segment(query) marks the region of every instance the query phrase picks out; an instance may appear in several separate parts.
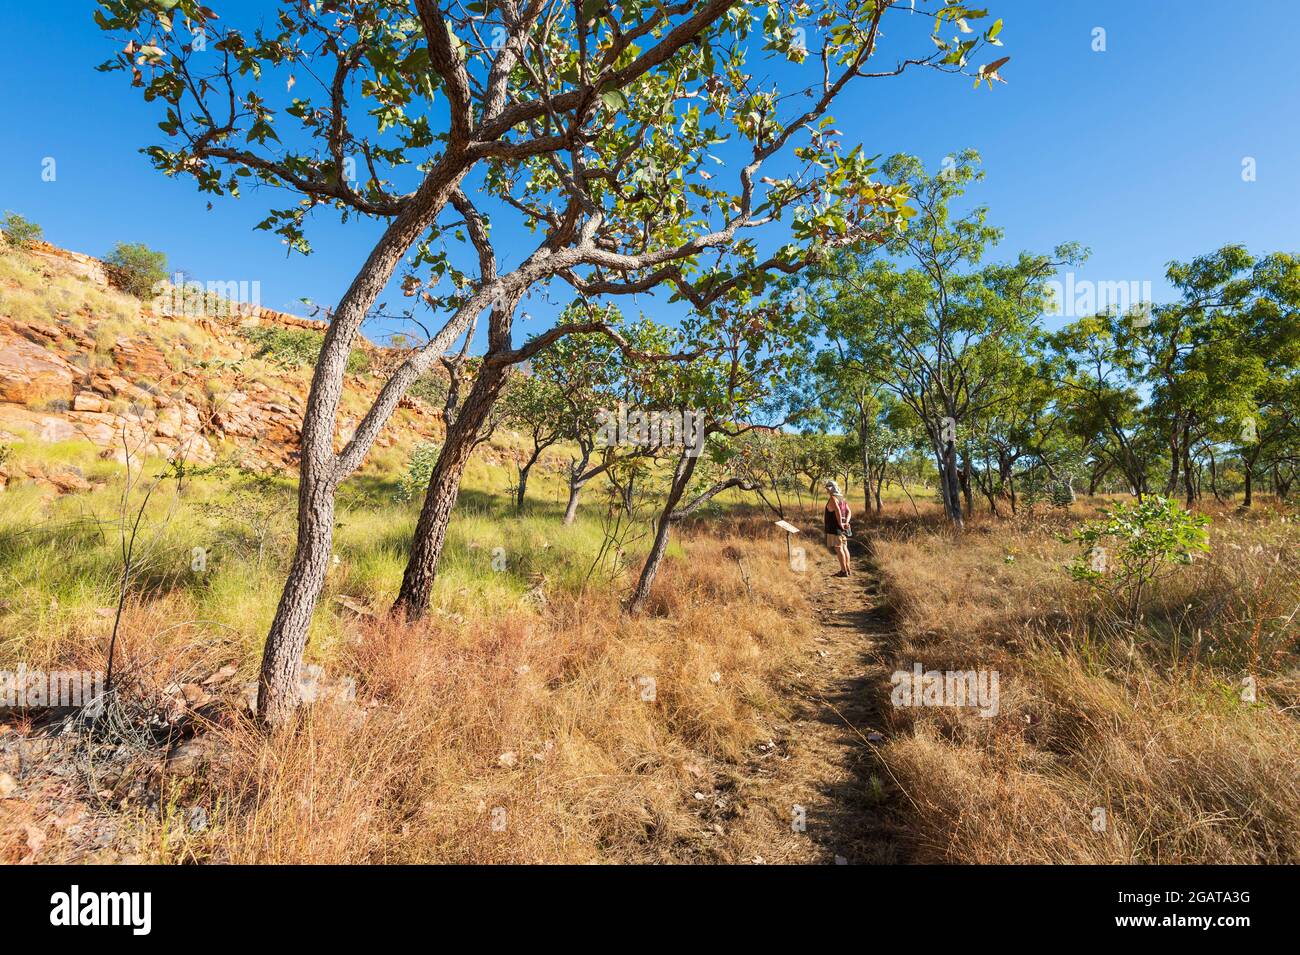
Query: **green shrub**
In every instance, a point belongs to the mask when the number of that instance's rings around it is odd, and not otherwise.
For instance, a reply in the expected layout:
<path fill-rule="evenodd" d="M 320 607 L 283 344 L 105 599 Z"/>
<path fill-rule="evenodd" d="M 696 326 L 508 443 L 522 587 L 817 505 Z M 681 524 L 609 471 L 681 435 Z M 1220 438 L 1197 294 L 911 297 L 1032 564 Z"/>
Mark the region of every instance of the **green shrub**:
<path fill-rule="evenodd" d="M 166 257 L 164 253 L 153 250 L 140 243 L 118 243 L 105 260 L 113 284 L 123 291 L 142 300 L 150 300 L 155 296 L 157 285 L 167 279 Z"/>
<path fill-rule="evenodd" d="M 29 248 L 43 237 L 43 230 L 39 225 L 14 212 L 7 212 L 4 218 L 0 222 L 0 231 L 8 243 L 16 248 L 23 249 Z"/>
<path fill-rule="evenodd" d="M 448 395 L 449 383 L 446 375 L 437 371 L 430 371 L 419 377 L 408 390 L 408 394 L 433 406 L 440 408 L 444 405 Z"/>
<path fill-rule="evenodd" d="M 1143 597 L 1153 582 L 1179 565 L 1190 563 L 1194 552 L 1209 552 L 1208 516 L 1191 514 L 1170 498 L 1152 496 L 1134 503 L 1121 502 L 1103 510 L 1101 519 L 1088 522 L 1063 540 L 1080 545 L 1080 554 L 1068 568 L 1071 576 L 1108 595 L 1129 621 L 1136 621 L 1141 611 Z"/>
<path fill-rule="evenodd" d="M 255 346 L 254 357 L 264 359 L 271 363 L 285 367 L 297 367 L 305 365 L 314 365 L 318 357 L 323 339 L 321 334 L 305 329 L 291 329 L 268 326 L 257 326 L 241 329 L 239 334 Z"/>
<path fill-rule="evenodd" d="M 371 359 L 369 354 L 359 349 L 353 349 L 349 355 L 346 370 L 348 374 L 359 375 L 364 375 L 369 373 L 371 369 Z"/>
<path fill-rule="evenodd" d="M 284 328 L 271 326 L 256 326 L 240 330 L 240 335 L 257 347 L 252 357 L 261 358 L 281 367 L 292 368 L 316 365 L 323 342 L 323 334 L 309 329 Z M 366 374 L 370 368 L 370 357 L 363 351 L 354 348 L 349 355 L 347 370 L 351 374 Z"/>
<path fill-rule="evenodd" d="M 440 451 L 439 445 L 434 442 L 422 442 L 413 448 L 408 465 L 407 473 L 401 480 L 394 498 L 401 503 L 409 503 L 423 493 L 429 482 Z"/>

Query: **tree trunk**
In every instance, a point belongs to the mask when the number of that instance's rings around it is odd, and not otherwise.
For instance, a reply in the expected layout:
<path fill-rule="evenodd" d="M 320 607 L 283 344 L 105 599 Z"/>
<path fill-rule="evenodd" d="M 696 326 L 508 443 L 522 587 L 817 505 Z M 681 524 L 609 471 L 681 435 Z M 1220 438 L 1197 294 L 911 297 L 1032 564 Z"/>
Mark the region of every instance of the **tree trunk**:
<path fill-rule="evenodd" d="M 967 518 L 971 517 L 973 513 L 972 466 L 969 458 L 964 452 L 961 456 L 961 464 L 958 470 L 958 476 L 965 509 L 964 513 Z"/>
<path fill-rule="evenodd" d="M 1176 489 L 1179 475 L 1181 457 L 1177 434 L 1177 425 L 1175 425 L 1168 443 L 1171 461 L 1170 471 L 1165 492 L 1165 497 L 1172 497 Z"/>
<path fill-rule="evenodd" d="M 288 721 L 299 702 L 302 657 L 305 649 L 312 615 L 323 586 L 331 555 L 335 505 L 334 488 L 330 482 L 319 481 L 300 496 L 296 550 L 264 651 L 259 678 L 258 711 L 261 720 L 269 726 L 282 726 Z"/>
<path fill-rule="evenodd" d="M 859 423 L 859 435 L 864 482 L 863 492 L 864 496 L 864 514 L 871 511 L 871 498 L 872 476 L 870 461 L 870 454 L 867 441 L 868 431 L 866 417 L 860 414 Z"/>
<path fill-rule="evenodd" d="M 1218 484 L 1217 460 L 1212 447 L 1208 450 L 1210 472 L 1211 488 L 1216 501 L 1222 503 L 1224 499 L 1221 494 Z"/>
<path fill-rule="evenodd" d="M 342 398 L 347 364 L 353 342 L 365 318 L 408 249 L 442 209 L 464 175 L 464 169 L 450 169 L 443 175 L 427 178 L 402 212 L 392 221 L 343 296 L 327 327 L 306 403 L 300 439 L 301 459 L 298 504 L 298 533 L 295 554 L 265 646 L 259 679 L 258 718 L 265 725 L 275 727 L 285 725 L 299 703 L 301 660 L 311 620 L 331 557 L 336 488 L 347 474 L 333 448 L 338 408 Z"/>
<path fill-rule="evenodd" d="M 643 566 L 637 585 L 629 599 L 627 607 L 629 613 L 639 613 L 643 607 L 657 574 L 667 548 L 673 511 L 679 502 L 692 476 L 699 459 L 695 457 L 682 457 L 679 462 L 667 500 L 661 512 L 651 550 Z"/>
<path fill-rule="evenodd" d="M 563 522 L 564 526 L 572 525 L 576 517 L 581 492 L 583 485 L 579 483 L 571 483 L 569 489 L 569 495 Z"/>
<path fill-rule="evenodd" d="M 625 484 L 621 485 L 619 489 L 622 497 L 622 503 L 625 514 L 630 520 L 634 514 L 634 500 L 636 476 L 636 472 L 630 472 Z"/>
<path fill-rule="evenodd" d="M 515 511 L 517 515 L 522 515 L 525 506 L 526 498 L 526 490 L 528 478 L 531 469 L 532 463 L 531 461 L 518 468 L 518 473 L 515 506 Z"/>
<path fill-rule="evenodd" d="M 957 456 L 954 442 L 941 442 L 938 453 L 941 489 L 945 513 L 950 523 L 959 529 L 965 527 L 962 511 L 960 482 L 957 470 Z"/>
<path fill-rule="evenodd" d="M 590 452 L 586 447 L 581 447 L 582 454 L 581 458 L 570 462 L 569 483 L 569 496 L 563 521 L 566 526 L 572 525 L 575 519 L 581 492 L 585 482 L 582 478 L 589 462 Z"/>
<path fill-rule="evenodd" d="M 483 424 L 486 420 L 508 374 L 508 366 L 488 365 L 484 363 L 442 448 L 432 474 L 412 543 L 411 554 L 393 611 L 410 620 L 420 619 L 427 612 L 450 517 L 458 496 L 460 481 Z"/>

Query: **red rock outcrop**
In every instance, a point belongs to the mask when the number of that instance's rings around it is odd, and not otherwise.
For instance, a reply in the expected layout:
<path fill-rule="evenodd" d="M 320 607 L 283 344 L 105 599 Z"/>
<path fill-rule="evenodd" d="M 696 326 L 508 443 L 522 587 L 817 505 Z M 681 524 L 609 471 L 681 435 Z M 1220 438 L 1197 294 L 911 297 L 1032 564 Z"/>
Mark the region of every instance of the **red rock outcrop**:
<path fill-rule="evenodd" d="M 256 347 L 240 333 L 245 327 L 263 325 L 324 332 L 326 323 L 254 306 L 240 306 L 221 317 L 173 315 L 155 304 L 127 302 L 139 316 L 107 343 L 95 331 L 96 315 L 53 309 L 51 322 L 12 317 L 5 307 L 5 289 L 0 286 L 0 445 L 23 433 L 46 443 L 85 439 L 101 449 L 101 457 L 173 457 L 180 453 L 191 465 L 215 461 L 224 446 L 249 466 L 293 469 L 297 464 L 301 424 L 309 378 L 305 369 L 268 370 L 260 364 L 244 369 Z M 107 290 L 111 283 L 100 261 L 40 243 L 29 255 L 50 279 L 70 276 Z M 406 398 L 376 446 L 387 447 L 399 439 L 429 440 L 441 426 L 440 417 L 416 399 Z M 27 477 L 64 492 L 84 489 L 78 476 L 61 473 Z M 379 369 L 404 357 L 405 351 L 383 349 L 364 341 L 358 345 Z M 347 390 L 369 402 L 381 382 L 369 377 L 348 376 Z M 21 475 L 11 464 L 0 478 L 0 487 Z M 356 417 L 341 415 L 340 436 L 356 424 Z"/>

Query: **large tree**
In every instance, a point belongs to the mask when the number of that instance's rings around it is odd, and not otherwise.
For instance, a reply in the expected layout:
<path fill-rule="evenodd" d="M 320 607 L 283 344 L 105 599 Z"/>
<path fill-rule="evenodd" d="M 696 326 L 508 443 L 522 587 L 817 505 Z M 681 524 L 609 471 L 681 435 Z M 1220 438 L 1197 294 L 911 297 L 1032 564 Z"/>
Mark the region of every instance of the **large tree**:
<path fill-rule="evenodd" d="M 1056 360 L 1051 366 L 1051 383 L 1058 389 L 1057 404 L 1081 455 L 1093 461 L 1088 491 L 1093 494 L 1107 471 L 1118 470 L 1133 493 L 1140 498 L 1148 491 L 1148 468 L 1151 460 L 1150 433 L 1144 428 L 1143 399 L 1139 386 L 1140 365 L 1135 336 L 1149 318 L 1150 303 L 1144 303 L 1129 313 L 1107 312 L 1078 319 L 1048 336 L 1048 341 Z"/>
<path fill-rule="evenodd" d="M 249 182 L 285 189 L 293 199 L 260 223 L 298 251 L 309 251 L 305 222 L 319 208 L 379 220 L 383 230 L 333 311 L 314 374 L 302 426 L 297 548 L 266 646 L 259 685 L 259 713 L 269 724 L 283 723 L 297 704 L 302 653 L 331 552 L 337 488 L 361 463 L 408 388 L 488 316 L 487 352 L 449 430 L 426 495 L 396 608 L 414 618 L 427 609 L 461 474 L 510 369 L 567 333 L 616 333 L 600 322 L 572 323 L 518 347 L 511 341 L 515 310 L 529 291 L 554 279 L 591 296 L 639 293 L 667 284 L 692 308 L 706 312 L 721 297 L 805 265 L 810 253 L 797 242 L 829 248 L 885 235 L 896 226 L 904 191 L 873 182 L 870 162 L 827 127 L 829 106 L 851 82 L 926 67 L 959 73 L 982 43 L 996 43 L 1000 22 L 978 34 L 967 23 L 986 14 L 951 0 L 901 6 L 887 0 L 781 3 L 515 0 L 446 4 L 433 0 L 287 0 L 247 25 L 225 19 L 197 0 L 101 0 L 97 21 L 122 44 L 105 69 L 123 70 L 162 110 L 165 141 L 146 150 L 158 169 L 191 177 L 211 195 L 236 194 Z M 348 442 L 334 450 L 348 354 L 378 299 L 405 261 L 405 287 L 433 310 L 432 333 L 391 375 Z M 511 212 L 540 234 L 535 246 L 503 262 L 489 222 Z M 761 257 L 751 231 L 782 219 L 793 206 L 805 211 L 792 225 L 793 242 Z M 901 57 L 879 72 L 868 69 L 887 15 Z M 715 184 L 711 156 L 724 143 L 741 164 L 732 182 Z M 781 85 L 754 76 L 750 62 L 766 54 L 783 63 Z M 910 29 L 925 50 L 905 51 Z"/>
<path fill-rule="evenodd" d="M 974 420 L 1002 399 L 1001 384 L 1019 370 L 1049 296 L 1047 281 L 1064 262 L 1076 261 L 1082 253 L 1075 246 L 1060 246 L 1052 256 L 1023 254 L 1010 263 L 982 264 L 987 249 L 1001 239 L 1002 232 L 987 223 L 987 210 L 980 206 L 958 215 L 953 208 L 969 184 L 982 178 L 978 154 L 967 150 L 930 176 L 917 158 L 898 154 L 883 167 L 891 182 L 907 191 L 916 210 L 907 228 L 886 242 L 883 258 L 874 251 L 847 250 L 837 255 L 810 289 L 810 298 L 836 351 L 834 361 L 848 374 L 867 374 L 912 409 L 928 434 L 935 457 L 945 512 L 953 525 L 963 525 L 962 497 L 971 494 L 969 451 L 962 466 L 963 448 Z"/>
<path fill-rule="evenodd" d="M 1237 434 L 1269 381 L 1292 372 L 1300 356 L 1300 260 L 1281 252 L 1256 259 L 1243 246 L 1231 245 L 1187 262 L 1172 262 L 1166 276 L 1180 295 L 1176 301 L 1154 308 L 1150 322 L 1137 337 L 1144 382 L 1151 389 L 1151 420 L 1164 436 L 1169 456 L 1169 471 L 1164 493 L 1175 494 L 1180 474 L 1189 506 L 1198 495 L 1193 463 L 1196 447 L 1215 439 L 1216 431 Z"/>

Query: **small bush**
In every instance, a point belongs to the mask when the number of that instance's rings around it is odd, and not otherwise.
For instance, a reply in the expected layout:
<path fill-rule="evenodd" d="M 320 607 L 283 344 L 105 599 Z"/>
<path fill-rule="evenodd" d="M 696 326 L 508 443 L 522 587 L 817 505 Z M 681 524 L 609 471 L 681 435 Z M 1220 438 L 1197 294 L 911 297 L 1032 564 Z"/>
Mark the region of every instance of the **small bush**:
<path fill-rule="evenodd" d="M 307 329 L 282 328 L 267 326 L 256 326 L 241 330 L 240 334 L 256 347 L 253 357 L 264 359 L 281 367 L 292 368 L 316 365 L 323 342 L 323 334 Z M 366 374 L 371 366 L 369 356 L 358 348 L 350 352 L 347 367 L 348 374 Z"/>
<path fill-rule="evenodd" d="M 436 407 L 440 407 L 444 405 L 448 395 L 449 385 L 447 376 L 437 371 L 430 371 L 416 379 L 408 390 L 409 395 Z"/>
<path fill-rule="evenodd" d="M 357 375 L 365 375 L 369 373 L 371 369 L 371 360 L 369 355 L 363 351 L 358 349 L 354 349 L 350 352 L 346 370 L 348 374 Z"/>
<path fill-rule="evenodd" d="M 401 503 L 409 503 L 422 493 L 428 484 L 440 452 L 439 445 L 434 442 L 423 442 L 413 447 L 406 475 L 401 480 L 394 498 Z"/>
<path fill-rule="evenodd" d="M 256 347 L 253 357 L 267 360 L 271 363 L 285 367 L 296 367 L 315 364 L 320 352 L 323 336 L 318 333 L 302 329 L 292 329 L 264 326 L 241 329 L 240 335 Z"/>
<path fill-rule="evenodd" d="M 157 285 L 167 279 L 166 257 L 164 253 L 153 250 L 141 243 L 119 243 L 105 260 L 112 281 L 119 289 L 146 302 L 155 296 Z"/>
<path fill-rule="evenodd" d="M 1081 552 L 1069 569 L 1072 577 L 1108 594 L 1119 606 L 1130 621 L 1136 621 L 1140 613 L 1143 598 L 1151 583 L 1178 565 L 1191 563 L 1193 552 L 1208 552 L 1208 516 L 1191 514 L 1169 498 L 1152 496 L 1135 503 L 1120 502 L 1103 510 L 1101 519 L 1086 523 L 1066 539 L 1081 546 Z"/>
<path fill-rule="evenodd" d="M 43 230 L 39 225 L 14 212 L 7 212 L 3 220 L 0 220 L 0 231 L 8 243 L 18 249 L 27 249 L 43 238 Z"/>

